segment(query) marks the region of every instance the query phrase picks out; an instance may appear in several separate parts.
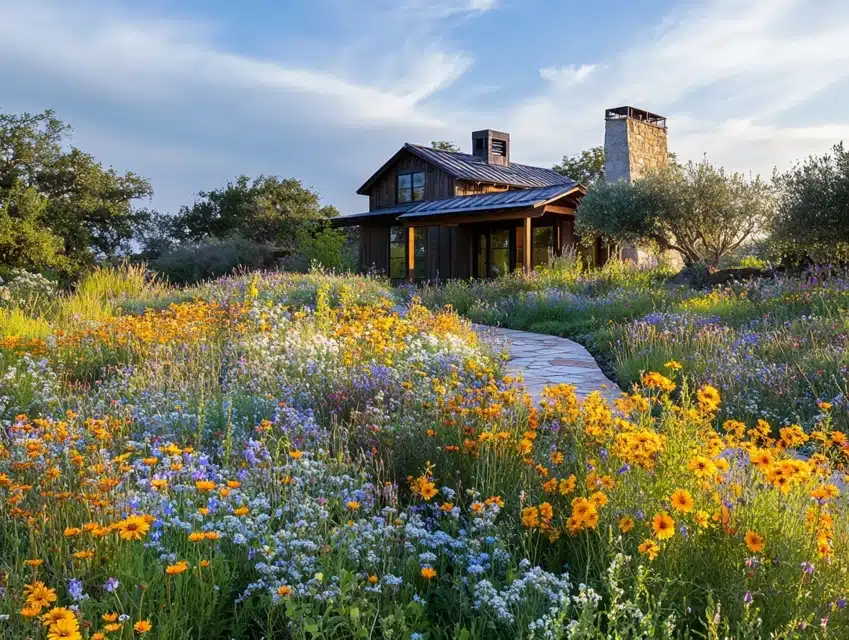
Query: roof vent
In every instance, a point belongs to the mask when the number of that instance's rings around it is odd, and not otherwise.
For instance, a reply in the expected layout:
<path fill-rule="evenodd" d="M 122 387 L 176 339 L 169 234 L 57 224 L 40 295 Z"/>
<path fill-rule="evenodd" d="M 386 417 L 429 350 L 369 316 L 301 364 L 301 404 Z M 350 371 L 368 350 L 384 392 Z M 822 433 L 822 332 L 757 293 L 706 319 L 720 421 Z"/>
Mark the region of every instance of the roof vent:
<path fill-rule="evenodd" d="M 509 166 L 510 134 L 489 129 L 472 132 L 472 143 L 473 155 L 485 161 L 489 164 L 504 166 Z"/>

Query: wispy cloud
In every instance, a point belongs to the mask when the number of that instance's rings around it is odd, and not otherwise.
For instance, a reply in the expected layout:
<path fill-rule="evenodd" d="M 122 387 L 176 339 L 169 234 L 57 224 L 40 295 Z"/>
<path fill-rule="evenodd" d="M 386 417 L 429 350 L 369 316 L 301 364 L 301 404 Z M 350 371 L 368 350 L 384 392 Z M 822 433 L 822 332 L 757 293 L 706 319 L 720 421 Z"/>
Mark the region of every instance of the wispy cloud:
<path fill-rule="evenodd" d="M 551 82 L 534 95 L 505 108 L 518 149 L 523 140 L 526 155 L 540 162 L 553 160 L 552 132 L 563 132 L 565 151 L 575 152 L 586 146 L 601 144 L 603 109 L 630 103 L 669 116 L 670 145 L 681 157 L 697 159 L 706 153 L 713 160 L 735 168 L 769 172 L 773 166 L 784 167 L 797 157 L 823 150 L 823 133 L 846 131 L 840 121 L 808 128 L 789 122 L 789 112 L 816 99 L 821 92 L 849 80 L 849 5 L 839 0 L 823 0 L 815 5 L 804 0 L 705 0 L 672 12 L 640 41 L 593 65 L 592 82 L 585 82 L 587 74 L 568 60 L 556 61 L 542 76 Z M 849 122 L 844 114 L 828 110 L 827 116 Z"/>
<path fill-rule="evenodd" d="M 599 66 L 595 64 L 584 64 L 580 65 L 572 65 L 557 67 L 545 67 L 540 69 L 539 73 L 542 78 L 556 84 L 561 88 L 570 87 L 580 83 L 587 79 Z"/>

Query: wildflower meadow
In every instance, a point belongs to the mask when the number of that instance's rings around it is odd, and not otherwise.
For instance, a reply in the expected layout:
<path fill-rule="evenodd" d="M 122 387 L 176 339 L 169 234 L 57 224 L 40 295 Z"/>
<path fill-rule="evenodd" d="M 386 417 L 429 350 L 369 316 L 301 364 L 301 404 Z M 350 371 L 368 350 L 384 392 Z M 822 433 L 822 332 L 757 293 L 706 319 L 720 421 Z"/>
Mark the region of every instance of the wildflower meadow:
<path fill-rule="evenodd" d="M 849 447 L 839 426 L 846 410 L 831 400 L 811 398 L 802 422 L 752 409 L 732 418 L 739 398 L 682 354 L 656 361 L 648 346 L 621 338 L 650 362 L 612 405 L 597 393 L 580 402 L 569 385 L 548 388 L 538 399 L 524 392 L 521 380 L 504 375 L 504 356 L 452 310 L 430 310 L 414 298 L 403 315 L 393 310 L 392 292 L 382 279 L 324 274 L 257 273 L 234 276 L 186 289 L 174 289 L 131 267 L 95 270 L 71 293 L 58 293 L 39 281 L 7 285 L 0 310 L 0 634 L 3 638 L 86 639 L 291 638 L 295 639 L 684 638 L 837 638 L 849 636 L 849 528 L 844 473 Z M 779 284 L 782 289 L 679 295 L 692 314 L 733 297 L 763 309 L 789 297 L 800 304 L 834 304 L 801 285 Z M 639 296 L 604 291 L 600 274 L 591 293 L 611 309 L 630 303 L 646 326 L 668 326 L 647 318 L 656 292 L 647 273 Z M 611 315 L 605 331 L 646 332 Z M 473 313 L 483 314 L 501 302 L 479 301 Z M 436 308 L 436 292 L 424 292 Z"/>

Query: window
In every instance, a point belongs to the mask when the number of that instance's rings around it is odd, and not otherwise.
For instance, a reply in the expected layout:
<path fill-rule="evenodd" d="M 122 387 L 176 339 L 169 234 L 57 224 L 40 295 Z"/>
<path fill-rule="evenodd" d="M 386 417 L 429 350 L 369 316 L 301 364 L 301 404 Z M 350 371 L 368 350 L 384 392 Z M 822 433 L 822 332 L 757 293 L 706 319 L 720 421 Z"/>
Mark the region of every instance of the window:
<path fill-rule="evenodd" d="M 425 192 L 425 172 L 417 172 L 415 173 L 399 174 L 397 177 L 397 203 L 404 203 L 424 200 Z"/>
<path fill-rule="evenodd" d="M 414 278 L 417 280 L 425 280 L 428 278 L 427 251 L 427 235 L 428 229 L 425 227 L 416 227 L 414 234 L 414 254 L 415 258 L 414 271 Z"/>
<path fill-rule="evenodd" d="M 488 261 L 487 257 L 488 249 L 487 235 L 483 233 L 478 237 L 477 268 L 476 276 L 479 278 L 483 278 L 488 276 L 487 269 L 487 265 Z"/>
<path fill-rule="evenodd" d="M 509 273 L 510 269 L 510 229 L 504 229 L 502 230 L 493 230 L 491 233 L 491 253 L 490 276 L 495 277 Z"/>
<path fill-rule="evenodd" d="M 554 229 L 551 225 L 544 227 L 537 227 L 532 230 L 532 266 L 546 265 L 554 250 Z"/>
<path fill-rule="evenodd" d="M 404 227 L 398 226 L 392 226 L 389 231 L 389 276 L 393 279 L 405 279 L 407 275 L 406 255 L 407 231 Z"/>

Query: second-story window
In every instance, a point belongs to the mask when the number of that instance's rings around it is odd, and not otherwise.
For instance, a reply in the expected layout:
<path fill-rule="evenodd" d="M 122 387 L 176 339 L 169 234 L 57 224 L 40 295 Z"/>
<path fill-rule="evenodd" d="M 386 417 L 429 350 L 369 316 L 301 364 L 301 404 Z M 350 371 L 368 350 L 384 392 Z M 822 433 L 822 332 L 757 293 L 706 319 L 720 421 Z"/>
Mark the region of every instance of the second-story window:
<path fill-rule="evenodd" d="M 397 177 L 397 203 L 404 203 L 424 200 L 425 192 L 425 172 L 414 172 L 416 173 L 399 174 Z"/>

